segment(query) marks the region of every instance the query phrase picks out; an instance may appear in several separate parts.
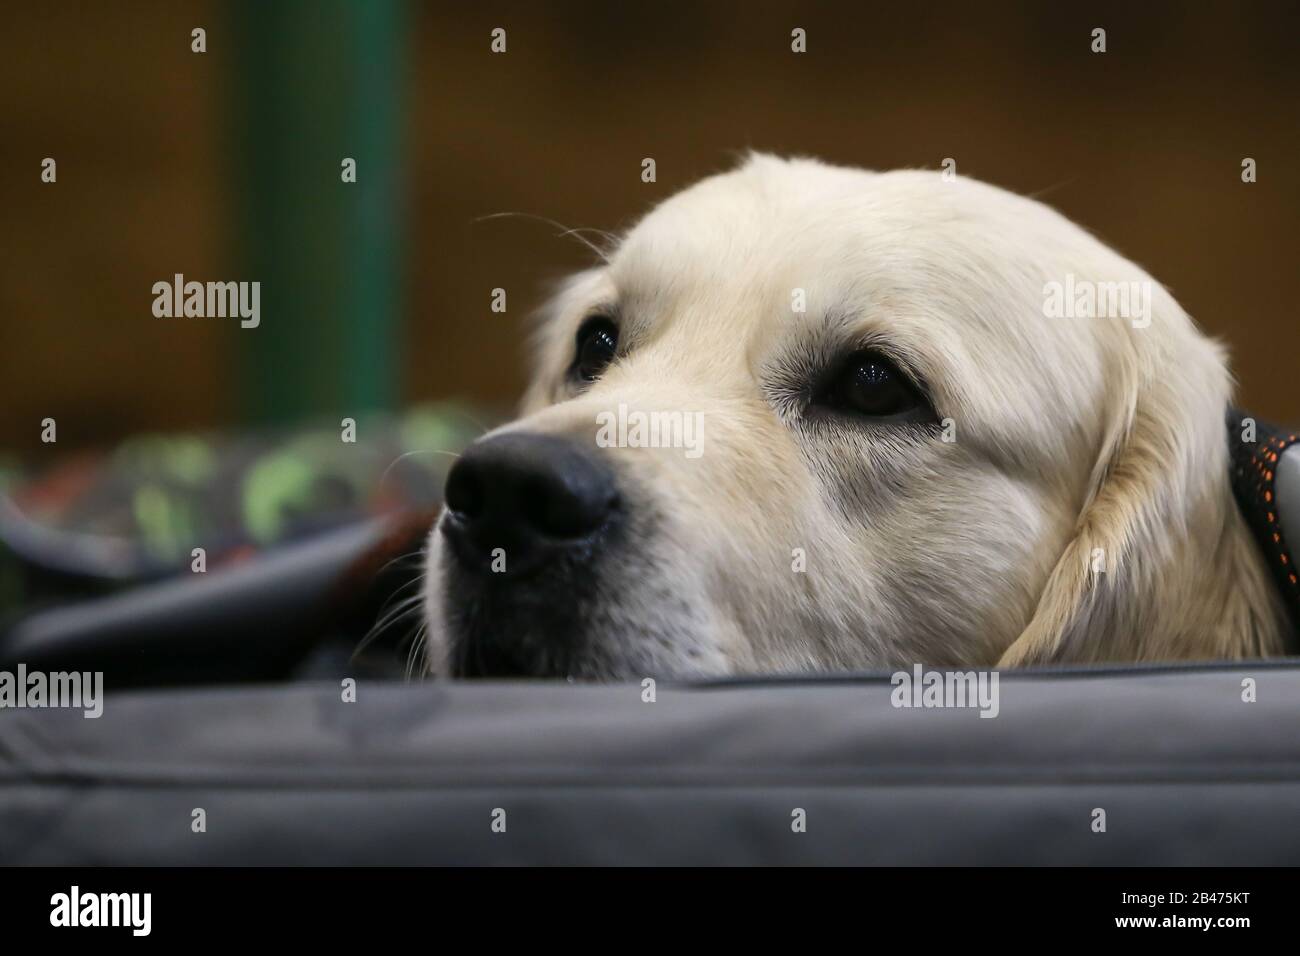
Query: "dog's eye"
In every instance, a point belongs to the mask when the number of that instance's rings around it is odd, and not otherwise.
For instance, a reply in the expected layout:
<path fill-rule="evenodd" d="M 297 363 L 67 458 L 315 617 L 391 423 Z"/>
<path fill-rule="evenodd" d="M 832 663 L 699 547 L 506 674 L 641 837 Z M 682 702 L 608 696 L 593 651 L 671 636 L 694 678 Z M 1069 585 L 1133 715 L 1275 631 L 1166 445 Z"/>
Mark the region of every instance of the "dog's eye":
<path fill-rule="evenodd" d="M 615 357 L 618 341 L 618 329 L 609 319 L 602 316 L 596 316 L 583 323 L 576 336 L 576 352 L 571 374 L 583 382 L 595 381 Z"/>
<path fill-rule="evenodd" d="M 818 403 L 842 411 L 869 417 L 901 421 L 920 421 L 932 415 L 928 401 L 906 375 L 902 373 L 894 362 L 877 352 L 867 351 L 856 353 L 840 366 L 831 378 Z"/>

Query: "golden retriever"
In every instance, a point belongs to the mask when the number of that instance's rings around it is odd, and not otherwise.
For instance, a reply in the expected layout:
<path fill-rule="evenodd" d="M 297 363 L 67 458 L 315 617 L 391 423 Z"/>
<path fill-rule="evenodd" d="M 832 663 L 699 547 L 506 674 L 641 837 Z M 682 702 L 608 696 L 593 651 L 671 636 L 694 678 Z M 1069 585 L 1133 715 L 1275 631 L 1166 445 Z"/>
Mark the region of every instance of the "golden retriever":
<path fill-rule="evenodd" d="M 541 319 L 536 371 L 518 419 L 472 444 L 449 473 L 444 511 L 430 538 L 426 589 L 427 667 L 434 674 L 603 679 L 899 668 L 913 665 L 1010 666 L 1044 663 L 1247 657 L 1281 652 L 1285 612 L 1230 492 L 1224 417 L 1232 387 L 1223 352 L 1144 271 L 1044 205 L 979 182 L 926 171 L 873 172 L 755 154 L 732 171 L 706 179 L 659 205 L 606 252 L 601 265 L 568 280 Z"/>

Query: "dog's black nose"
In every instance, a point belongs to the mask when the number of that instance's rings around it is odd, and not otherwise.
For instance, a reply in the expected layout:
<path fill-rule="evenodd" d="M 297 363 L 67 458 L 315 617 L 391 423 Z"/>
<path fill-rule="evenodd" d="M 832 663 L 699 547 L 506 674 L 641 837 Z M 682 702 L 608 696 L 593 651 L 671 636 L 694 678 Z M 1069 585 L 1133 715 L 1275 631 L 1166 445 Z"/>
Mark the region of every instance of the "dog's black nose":
<path fill-rule="evenodd" d="M 619 499 L 614 473 L 595 451 L 564 437 L 531 433 L 507 433 L 472 444 L 449 471 L 444 494 L 447 513 L 442 526 L 462 563 L 472 568 L 509 574 L 531 569 L 546 556 L 586 541 L 608 521 Z"/>

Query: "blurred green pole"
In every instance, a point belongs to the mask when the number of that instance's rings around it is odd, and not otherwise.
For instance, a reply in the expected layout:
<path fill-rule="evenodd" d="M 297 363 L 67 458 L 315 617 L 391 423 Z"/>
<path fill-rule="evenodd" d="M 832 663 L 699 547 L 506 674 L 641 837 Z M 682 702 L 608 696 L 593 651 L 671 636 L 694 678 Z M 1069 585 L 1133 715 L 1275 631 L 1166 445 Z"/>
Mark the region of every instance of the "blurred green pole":
<path fill-rule="evenodd" d="M 244 418 L 254 422 L 287 422 L 314 415 L 336 418 L 393 407 L 398 394 L 397 338 L 400 333 L 400 144 L 405 14 L 404 0 L 317 0 L 313 2 L 250 2 L 238 4 L 229 37 L 236 95 L 233 112 L 241 226 L 237 241 L 243 259 L 238 279 L 261 281 L 261 325 L 238 333 Z M 343 159 L 356 160 L 356 183 L 342 182 Z"/>

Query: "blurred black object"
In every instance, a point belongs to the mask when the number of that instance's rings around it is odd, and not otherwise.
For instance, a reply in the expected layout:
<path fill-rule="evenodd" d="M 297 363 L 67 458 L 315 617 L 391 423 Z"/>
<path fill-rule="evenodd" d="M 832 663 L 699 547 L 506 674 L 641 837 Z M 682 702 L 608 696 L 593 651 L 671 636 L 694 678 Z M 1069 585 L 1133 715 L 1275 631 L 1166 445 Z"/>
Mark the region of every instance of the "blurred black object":
<path fill-rule="evenodd" d="M 424 540 L 432 521 L 431 512 L 415 512 L 396 519 L 378 519 L 348 526 L 214 573 L 175 578 L 109 596 L 68 604 L 26 615 L 0 636 L 0 670 L 24 663 L 31 669 L 47 671 L 102 671 L 110 688 L 239 681 L 279 681 L 295 676 L 322 676 L 335 673 L 399 677 L 412 668 L 416 649 L 409 646 L 418 634 L 420 566 Z"/>

